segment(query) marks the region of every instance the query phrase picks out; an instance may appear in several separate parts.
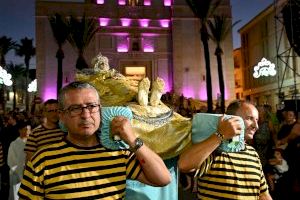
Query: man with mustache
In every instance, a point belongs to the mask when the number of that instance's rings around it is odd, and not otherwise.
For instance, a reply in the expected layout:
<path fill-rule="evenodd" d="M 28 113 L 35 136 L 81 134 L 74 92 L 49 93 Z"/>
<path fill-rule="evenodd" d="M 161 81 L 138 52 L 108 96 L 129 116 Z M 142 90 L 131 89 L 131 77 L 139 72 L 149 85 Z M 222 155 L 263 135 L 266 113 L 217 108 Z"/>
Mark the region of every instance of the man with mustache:
<path fill-rule="evenodd" d="M 58 101 L 55 99 L 49 99 L 43 103 L 43 112 L 44 122 L 40 125 L 34 128 L 29 136 L 27 140 L 26 145 L 24 150 L 26 154 L 26 160 L 30 160 L 34 154 L 36 152 L 43 147 L 61 140 L 65 133 L 59 128 L 58 123 L 59 118 L 58 113 Z"/>
<path fill-rule="evenodd" d="M 97 91 L 92 85 L 82 82 L 72 82 L 60 91 L 59 100 L 59 110 L 60 119 L 68 131 L 67 136 L 60 142 L 48 146 L 37 152 L 27 164 L 19 193 L 20 199 L 124 199 L 125 195 L 126 179 L 135 179 L 147 184 L 155 186 L 163 186 L 168 184 L 171 180 L 170 174 L 162 159 L 145 145 L 143 143 L 141 139 L 136 137 L 134 133 L 129 120 L 120 116 L 114 118 L 111 123 L 111 132 L 116 134 L 130 146 L 130 150 L 110 150 L 101 145 L 96 132 L 99 128 L 101 123 L 101 106 L 100 98 Z"/>
<path fill-rule="evenodd" d="M 185 173 L 198 171 L 197 178 L 197 195 L 198 199 L 227 199 L 268 200 L 272 199 L 269 193 L 267 185 L 258 154 L 247 142 L 252 140 L 255 133 L 258 128 L 258 112 L 254 105 L 248 102 L 239 100 L 231 103 L 227 109 L 226 114 L 239 116 L 243 119 L 245 126 L 245 148 L 237 152 L 230 152 L 218 151 L 217 149 L 223 140 L 228 140 L 241 133 L 241 126 L 235 116 L 225 121 L 222 116 L 218 125 L 218 131 L 202 142 L 194 144 L 180 156 L 179 163 L 179 169 Z"/>

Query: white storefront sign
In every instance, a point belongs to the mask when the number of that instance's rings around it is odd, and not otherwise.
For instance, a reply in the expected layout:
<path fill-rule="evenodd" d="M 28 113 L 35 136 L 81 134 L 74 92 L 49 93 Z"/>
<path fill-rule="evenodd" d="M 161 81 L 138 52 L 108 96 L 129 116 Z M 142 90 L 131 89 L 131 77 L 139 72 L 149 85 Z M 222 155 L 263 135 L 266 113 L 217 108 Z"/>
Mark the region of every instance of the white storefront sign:
<path fill-rule="evenodd" d="M 274 76 L 276 75 L 275 64 L 270 62 L 270 61 L 265 58 L 261 58 L 263 59 L 254 67 L 254 71 L 253 76 L 254 78 L 258 78 L 262 76 Z"/>

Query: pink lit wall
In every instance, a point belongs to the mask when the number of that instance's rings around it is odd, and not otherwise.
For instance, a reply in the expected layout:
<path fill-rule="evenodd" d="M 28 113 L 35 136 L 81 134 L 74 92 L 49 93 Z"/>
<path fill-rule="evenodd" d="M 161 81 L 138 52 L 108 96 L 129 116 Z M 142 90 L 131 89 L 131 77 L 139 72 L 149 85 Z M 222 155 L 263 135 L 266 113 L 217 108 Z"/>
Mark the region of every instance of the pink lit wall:
<path fill-rule="evenodd" d="M 147 6 L 151 6 L 151 0 L 144 0 L 144 5 Z"/>
<path fill-rule="evenodd" d="M 117 52 L 128 52 L 129 48 L 129 39 L 127 35 L 123 36 L 121 35 L 117 37 Z"/>
<path fill-rule="evenodd" d="M 121 5 L 126 5 L 126 0 L 118 0 L 118 4 Z"/>
<path fill-rule="evenodd" d="M 121 25 L 125 27 L 126 27 L 130 26 L 131 22 L 131 19 L 127 18 L 122 18 L 120 19 L 121 21 Z"/>
<path fill-rule="evenodd" d="M 43 101 L 45 101 L 49 99 L 57 99 L 56 86 L 57 85 L 48 84 L 50 85 L 46 85 L 44 89 L 44 93 L 41 95 L 43 95 L 42 97 Z"/>
<path fill-rule="evenodd" d="M 194 98 L 199 99 L 205 101 L 207 100 L 207 96 L 206 87 L 204 84 L 198 91 L 194 90 L 196 89 L 192 87 L 183 87 L 182 92 L 183 95 L 188 98 Z M 213 99 L 216 99 L 217 97 L 217 93 L 219 93 L 219 89 L 218 88 L 214 88 L 213 91 L 216 93 L 214 94 L 213 95 Z M 229 95 L 226 87 L 225 90 L 225 100 L 227 100 L 229 99 Z"/>
<path fill-rule="evenodd" d="M 104 0 L 97 0 L 97 4 L 104 4 Z"/>
<path fill-rule="evenodd" d="M 163 79 L 164 80 L 165 86 L 164 93 L 169 92 L 172 90 L 172 81 L 170 75 L 171 72 L 170 71 L 169 63 L 167 59 L 158 59 L 157 62 L 157 76 Z"/>
<path fill-rule="evenodd" d="M 148 27 L 149 25 L 149 21 L 151 20 L 147 19 L 139 19 L 139 23 L 141 27 Z"/>
<path fill-rule="evenodd" d="M 143 51 L 146 52 L 154 52 L 154 39 L 151 37 L 143 37 L 142 39 L 142 43 Z"/>
<path fill-rule="evenodd" d="M 169 26 L 170 20 L 168 19 L 161 19 L 160 21 L 159 19 L 160 26 L 164 28 L 168 28 Z"/>
<path fill-rule="evenodd" d="M 164 0 L 164 6 L 171 6 L 171 2 L 172 4 L 171 0 Z"/>
<path fill-rule="evenodd" d="M 99 25 L 103 27 L 103 26 L 107 26 L 110 20 L 109 18 L 99 18 Z"/>

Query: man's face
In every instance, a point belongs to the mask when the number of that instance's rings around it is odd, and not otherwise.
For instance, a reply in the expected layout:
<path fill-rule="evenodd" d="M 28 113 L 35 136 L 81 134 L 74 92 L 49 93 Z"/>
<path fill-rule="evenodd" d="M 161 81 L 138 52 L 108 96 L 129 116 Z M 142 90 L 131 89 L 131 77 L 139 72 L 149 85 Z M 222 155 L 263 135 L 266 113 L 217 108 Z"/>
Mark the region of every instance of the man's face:
<path fill-rule="evenodd" d="M 253 139 L 255 133 L 258 129 L 258 120 L 259 116 L 258 111 L 253 105 L 249 104 L 245 104 L 237 111 L 236 115 L 242 117 L 244 121 L 245 127 L 245 140 L 248 141 Z"/>
<path fill-rule="evenodd" d="M 99 107 L 99 101 L 98 96 L 95 90 L 91 89 L 78 89 L 72 90 L 67 92 L 64 97 L 64 110 L 60 114 L 60 118 L 62 122 L 68 130 L 68 134 L 75 136 L 84 137 L 88 137 L 93 135 L 98 129 L 100 125 L 100 114 L 101 110 Z M 91 111 L 88 110 L 91 109 Z"/>
<path fill-rule="evenodd" d="M 286 119 L 287 123 L 294 123 L 296 119 L 295 113 L 292 111 L 287 111 L 286 114 Z"/>
<path fill-rule="evenodd" d="M 56 103 L 52 104 L 49 104 L 45 105 L 44 111 L 44 115 L 47 121 L 47 122 L 56 123 L 57 123 L 59 119 L 58 110 L 58 104 Z"/>

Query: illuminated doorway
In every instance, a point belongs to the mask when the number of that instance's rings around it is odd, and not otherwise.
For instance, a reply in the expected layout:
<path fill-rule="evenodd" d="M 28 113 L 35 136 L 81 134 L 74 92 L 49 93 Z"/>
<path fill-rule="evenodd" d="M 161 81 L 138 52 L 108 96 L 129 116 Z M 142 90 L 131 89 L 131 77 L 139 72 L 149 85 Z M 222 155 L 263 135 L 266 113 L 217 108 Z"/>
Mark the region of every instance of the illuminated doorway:
<path fill-rule="evenodd" d="M 136 86 L 138 85 L 139 81 L 146 77 L 146 67 L 144 66 L 125 66 L 124 71 L 124 75 L 129 79 L 133 81 Z"/>
<path fill-rule="evenodd" d="M 119 66 L 120 64 L 120 70 L 123 75 L 134 81 L 134 84 L 138 85 L 139 81 L 146 77 L 148 77 L 151 82 L 152 80 L 152 62 L 150 61 L 141 60 L 137 61 L 121 60 Z"/>

